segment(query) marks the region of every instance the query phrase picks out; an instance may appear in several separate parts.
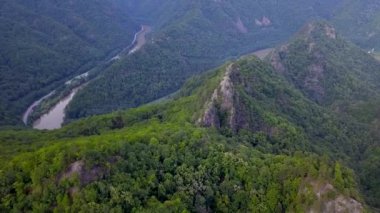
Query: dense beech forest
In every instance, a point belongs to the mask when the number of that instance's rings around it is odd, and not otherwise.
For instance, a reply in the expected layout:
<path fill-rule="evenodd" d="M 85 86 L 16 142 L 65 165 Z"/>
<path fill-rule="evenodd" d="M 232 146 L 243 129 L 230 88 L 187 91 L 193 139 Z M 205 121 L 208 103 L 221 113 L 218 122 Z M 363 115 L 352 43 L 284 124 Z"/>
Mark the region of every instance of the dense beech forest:
<path fill-rule="evenodd" d="M 232 81 L 237 86 L 236 96 L 247 100 L 235 103 L 252 110 L 246 112 L 248 116 L 255 116 L 256 120 L 249 123 L 251 127 L 244 127 L 234 130 L 227 125 L 211 128 L 203 127 L 197 121 L 206 109 L 203 107 L 223 78 L 227 65 L 198 78 L 189 81 L 175 99 L 130 110 L 81 120 L 56 131 L 37 133 L 21 130 L 6 131 L 1 134 L 2 147 L 2 210 L 24 210 L 31 209 L 42 211 L 53 208 L 57 211 L 138 211 L 149 212 L 159 209 L 170 212 L 187 211 L 193 212 L 212 211 L 226 212 L 231 210 L 244 212 L 303 211 L 307 209 L 323 209 L 326 202 L 342 197 L 363 203 L 353 171 L 347 168 L 346 158 L 355 157 L 348 151 L 340 150 L 341 144 L 347 142 L 325 142 L 308 130 L 304 125 L 313 125 L 315 131 L 330 131 L 331 137 L 338 133 L 332 130 L 343 128 L 338 119 L 327 116 L 323 126 L 313 121 L 295 122 L 282 109 L 266 107 L 273 101 L 281 101 L 280 89 L 288 93 L 288 105 L 283 108 L 293 109 L 296 114 L 302 117 L 302 109 L 307 108 L 314 113 L 329 113 L 306 99 L 292 87 L 286 86 L 286 80 L 276 75 L 271 67 L 255 58 L 249 58 L 235 63 L 238 78 Z M 316 200 L 316 192 L 327 185 L 333 187 Z M 250 82 L 254 75 L 256 80 L 253 88 L 244 88 L 245 82 Z M 263 128 L 252 133 L 250 129 L 260 124 Z M 349 137 L 349 133 L 341 132 L 339 136 Z M 262 91 L 256 94 L 250 91 Z"/>
<path fill-rule="evenodd" d="M 379 3 L 375 0 L 334 0 L 330 1 L 304 0 L 265 1 L 231 0 L 85 0 L 81 1 L 25 0 L 3 0 L 0 4 L 0 212 L 338 212 L 378 212 L 380 208 L 380 63 L 378 50 L 380 46 Z M 21 123 L 22 114 L 33 102 L 55 90 L 58 94 L 45 100 L 29 118 L 33 121 L 78 86 L 82 87 L 66 108 L 65 126 L 55 131 L 35 130 Z M 152 30 L 143 37 L 147 42 L 137 51 L 129 54 L 132 40 L 143 24 Z M 271 48 L 266 56 L 260 59 L 252 55 L 255 50 Z M 91 76 L 64 83 L 90 70 Z"/>

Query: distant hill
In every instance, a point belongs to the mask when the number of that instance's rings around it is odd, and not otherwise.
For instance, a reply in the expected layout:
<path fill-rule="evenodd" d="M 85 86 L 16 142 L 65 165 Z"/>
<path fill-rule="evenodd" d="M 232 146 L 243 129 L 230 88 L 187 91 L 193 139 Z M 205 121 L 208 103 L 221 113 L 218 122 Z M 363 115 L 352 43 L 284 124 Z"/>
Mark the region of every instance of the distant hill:
<path fill-rule="evenodd" d="M 367 50 L 378 49 L 380 30 L 376 10 L 379 6 L 377 1 L 340 0 L 326 1 L 309 0 L 261 1 L 196 0 L 192 1 L 182 0 L 139 0 L 124 1 L 120 0 L 68 2 L 55 2 L 51 0 L 37 1 L 5 0 L 0 3 L 1 17 L 0 27 L 2 31 L 0 57 L 1 72 L 0 125 L 9 124 L 20 124 L 21 114 L 32 102 L 45 95 L 67 80 L 93 67 L 113 50 L 120 49 L 131 41 L 140 24 L 152 25 L 154 31 L 148 37 L 149 42 L 143 50 L 130 57 L 125 57 L 107 69 L 99 68 L 103 74 L 77 95 L 68 110 L 68 120 L 109 112 L 115 110 L 139 106 L 177 91 L 187 79 L 195 74 L 219 65 L 224 61 L 262 48 L 273 47 L 286 40 L 309 20 L 324 19 L 331 21 L 343 36 Z"/>
<path fill-rule="evenodd" d="M 344 40 L 331 25 L 323 22 L 317 22 L 319 23 L 309 24 L 304 27 L 295 38 L 288 43 L 280 47 L 272 54 L 270 59 L 272 64 L 278 72 L 282 74 L 306 95 L 311 99 L 322 105 L 333 105 L 337 107 L 348 104 L 349 102 L 366 101 L 372 100 L 379 96 L 380 86 L 378 83 L 380 80 L 380 63 L 374 57 L 358 47 Z"/>
<path fill-rule="evenodd" d="M 362 47 L 368 50 L 375 48 L 376 50 L 380 50 L 380 15 L 378 12 L 380 8 L 380 2 L 375 0 L 345 0 L 340 8 L 334 15 L 332 21 L 337 28 L 341 31 L 343 35 Z"/>
<path fill-rule="evenodd" d="M 139 52 L 134 55 L 122 58 L 120 62 L 106 70 L 103 75 L 91 83 L 75 97 L 68 109 L 68 118 L 75 118 L 104 113 L 119 109 L 134 107 L 144 104 L 165 96 L 178 90 L 188 77 L 219 65 L 225 60 L 237 57 L 255 50 L 274 46 L 289 37 L 310 19 L 329 19 L 337 7 L 336 1 L 321 3 L 315 0 L 301 1 L 223 1 L 206 1 L 202 0 L 188 1 L 183 0 L 177 1 L 159 1 L 145 0 L 143 1 L 131 1 L 131 13 L 155 27 L 150 37 L 150 42 Z"/>
<path fill-rule="evenodd" d="M 103 58 L 113 50 L 127 46 L 133 38 L 133 33 L 139 29 L 139 25 L 132 22 L 124 9 L 122 1 L 64 1 L 60 2 L 48 0 L 39 1 L 35 0 L 5 0 L 0 2 L 0 81 L 0 125 L 21 123 L 20 119 L 23 112 L 33 101 L 47 94 L 60 83 L 94 66 L 94 62 Z"/>

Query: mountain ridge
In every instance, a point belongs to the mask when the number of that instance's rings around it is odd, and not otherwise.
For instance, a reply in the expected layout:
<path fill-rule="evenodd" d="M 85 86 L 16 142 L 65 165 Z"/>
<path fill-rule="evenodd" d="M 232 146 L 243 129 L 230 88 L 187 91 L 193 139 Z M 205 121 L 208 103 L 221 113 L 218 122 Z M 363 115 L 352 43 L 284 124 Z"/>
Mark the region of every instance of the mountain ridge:
<path fill-rule="evenodd" d="M 78 97 L 92 97 L 85 94 L 97 91 L 97 101 L 112 100 L 104 103 L 99 108 L 68 111 L 74 117 L 102 113 L 105 107 L 113 113 L 87 117 L 70 123 L 61 129 L 50 131 L 40 131 L 16 127 L 0 130 L 0 211 L 29 211 L 155 212 L 343 212 L 369 212 L 379 207 L 380 189 L 379 127 L 380 122 L 379 97 L 380 63 L 365 51 L 344 39 L 339 32 L 326 22 L 310 22 L 286 43 L 278 47 L 267 57 L 262 60 L 254 56 L 246 56 L 228 61 L 214 69 L 207 71 L 202 69 L 217 63 L 202 59 L 204 55 L 224 61 L 222 55 L 239 52 L 238 48 L 216 54 L 220 49 L 209 49 L 205 47 L 220 47 L 221 41 L 202 46 L 209 40 L 189 41 L 184 46 L 176 45 L 189 38 L 181 36 L 190 31 L 195 38 L 212 38 L 214 30 L 224 26 L 232 26 L 223 32 L 228 37 L 220 36 L 228 41 L 229 36 L 239 36 L 227 46 L 244 45 L 253 29 L 259 28 L 262 32 L 274 30 L 278 19 L 261 14 L 250 21 L 256 25 L 248 25 L 247 17 L 235 17 L 241 11 L 247 11 L 258 2 L 246 4 L 242 1 L 181 1 L 177 4 L 195 7 L 183 16 L 181 12 L 159 18 L 153 27 L 163 26 L 167 31 L 154 31 L 147 45 L 130 56 L 117 61 L 108 69 L 100 73 L 96 82 Z M 181 89 L 168 99 L 140 106 L 143 102 L 171 91 L 175 87 Z M 180 27 L 170 24 L 171 15 L 178 16 Z M 173 5 L 166 0 L 158 10 Z M 104 88 L 111 88 L 116 94 L 105 93 Z M 126 110 L 114 111 L 127 102 Z M 151 0 L 142 0 L 140 6 L 147 5 Z M 206 26 L 215 27 L 198 34 Z M 312 12 L 307 7 L 299 13 Z M 186 45 L 197 50 L 183 49 Z M 267 0 L 262 6 L 274 3 Z M 285 2 L 272 5 L 277 8 Z M 80 99 L 85 106 L 88 100 Z M 186 80 L 195 73 L 200 74 Z M 315 1 L 307 1 L 314 6 Z M 134 96 L 140 99 L 127 99 Z"/>
<path fill-rule="evenodd" d="M 245 77 L 257 76 L 255 88 L 273 81 L 269 76 L 276 74 L 269 65 L 253 57 L 228 63 L 224 66 L 202 76 L 201 84 L 196 80 L 190 81 L 174 99 L 157 104 L 149 105 L 127 111 L 89 118 L 72 123 L 60 130 L 41 133 L 37 140 L 46 141 L 42 147 L 28 153 L 16 154 L 9 163 L 1 162 L 7 176 L 0 176 L 5 184 L 1 186 L 4 199 L 1 206 L 3 210 L 10 209 L 27 210 L 33 202 L 34 210 L 39 203 L 39 210 L 50 208 L 51 203 L 56 203 L 56 209 L 85 209 L 110 210 L 114 209 L 148 211 L 155 209 L 201 211 L 210 211 L 231 209 L 245 211 L 299 211 L 322 209 L 337 209 L 350 210 L 348 205 L 342 207 L 340 203 L 355 203 L 356 209 L 363 210 L 364 206 L 351 171 L 334 160 L 329 160 L 318 157 L 305 150 L 301 129 L 273 109 L 258 114 L 255 118 L 260 119 L 273 129 L 266 131 L 262 130 L 233 132 L 227 130 L 235 126 L 222 125 L 223 130 L 211 127 L 203 128 L 197 120 L 207 109 L 208 103 L 212 98 L 215 91 L 230 86 L 226 73 L 236 75 L 240 73 L 243 77 L 231 79 L 237 92 Z M 3 132 L 2 137 L 11 140 L 19 137 L 24 141 L 33 139 L 18 132 L 10 132 L 6 137 Z M 121 194 L 125 189 L 135 197 L 128 202 L 117 199 L 114 195 Z M 255 108 L 265 109 L 266 98 L 273 96 L 270 92 L 263 96 L 261 102 Z M 106 185 L 109 190 L 103 194 L 95 193 L 87 197 L 102 185 Z M 216 98 L 231 97 L 230 89 L 225 88 Z M 38 200 L 45 195 L 39 191 L 45 191 L 46 196 L 58 198 L 46 201 L 43 205 Z M 14 185 L 31 189 L 32 193 L 25 191 L 14 193 Z M 28 197 L 25 203 L 16 202 L 19 196 Z M 13 176 L 26 176 L 31 175 L 31 179 L 14 179 Z M 246 98 L 261 101 L 259 97 L 252 96 L 249 92 Z M 140 190 L 135 191 L 129 183 L 138 184 Z M 100 203 L 93 207 L 87 203 L 96 200 Z M 284 79 L 272 84 L 284 85 Z M 146 196 L 141 194 L 141 190 L 145 190 Z M 319 199 L 313 199 L 319 192 Z M 140 180 L 149 181 L 144 185 Z M 119 181 L 128 184 L 122 186 Z M 251 195 L 253 189 L 258 192 Z M 222 203 L 227 199 L 230 203 Z M 144 178 L 138 175 L 144 173 Z M 157 186 L 160 190 L 157 196 Z M 251 91 L 248 87 L 245 92 Z"/>

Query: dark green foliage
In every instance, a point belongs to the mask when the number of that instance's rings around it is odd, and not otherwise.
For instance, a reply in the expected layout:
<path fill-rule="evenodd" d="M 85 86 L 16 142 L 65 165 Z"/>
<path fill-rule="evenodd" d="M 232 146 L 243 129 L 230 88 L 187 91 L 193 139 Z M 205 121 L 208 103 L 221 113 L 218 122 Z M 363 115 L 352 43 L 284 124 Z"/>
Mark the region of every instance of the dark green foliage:
<path fill-rule="evenodd" d="M 242 1 L 204 1 L 200 0 L 192 1 L 183 0 L 177 1 L 170 0 L 160 1 L 145 0 L 145 1 L 130 1 L 131 13 L 154 26 L 154 33 L 150 36 L 151 42 L 147 43 L 145 48 L 133 55 L 124 58 L 117 64 L 106 70 L 102 76 L 91 83 L 75 97 L 68 109 L 68 116 L 73 119 L 120 109 L 131 108 L 150 102 L 174 92 L 180 88 L 188 77 L 216 66 L 229 58 L 235 58 L 243 54 L 262 48 L 270 47 L 287 38 L 297 30 L 308 20 L 312 18 L 328 17 L 334 7 L 333 1 L 321 4 L 317 1 L 312 0 L 304 1 L 269 1 L 263 2 L 240 0 Z M 271 24 L 265 27 L 256 25 L 255 18 L 260 20 L 265 16 L 271 20 Z M 240 19 L 243 23 L 245 30 L 239 28 L 236 23 Z"/>
<path fill-rule="evenodd" d="M 285 51 L 277 52 L 286 69 L 281 75 L 268 64 L 252 57 L 232 62 L 235 66 L 230 78 L 233 85 L 233 104 L 237 118 L 231 123 L 229 119 L 234 114 L 224 109 L 221 100 L 216 101 L 215 110 L 219 125 L 214 128 L 203 128 L 200 119 L 208 108 L 212 96 L 217 91 L 230 63 L 188 81 L 182 89 L 169 100 L 132 109 L 76 121 L 59 130 L 49 132 L 20 129 L 3 129 L 0 133 L 0 211 L 24 211 L 148 212 L 304 212 L 317 203 L 315 184 L 330 184 L 335 188 L 317 202 L 331 201 L 337 196 L 351 197 L 364 204 L 358 189 L 365 195 L 368 203 L 376 207 L 379 202 L 379 136 L 378 84 L 379 80 L 378 63 L 356 47 L 343 41 L 339 36 L 333 40 L 326 37 L 326 23 L 317 23 L 308 35 L 302 34 L 291 42 Z M 165 1 L 158 3 L 145 0 L 137 2 L 125 3 L 115 1 L 109 4 L 98 2 L 90 5 L 82 1 L 73 4 L 64 2 L 0 2 L 1 11 L 32 11 L 37 29 L 30 29 L 17 22 L 14 26 L 19 34 L 25 30 L 34 32 L 36 42 L 29 42 L 39 53 L 25 51 L 29 55 L 39 58 L 44 57 L 53 62 L 66 54 L 74 56 L 61 61 L 65 74 L 52 73 L 53 82 L 59 82 L 75 73 L 72 68 L 102 57 L 120 44 L 115 38 L 130 38 L 116 29 L 105 29 L 118 32 L 114 38 L 92 38 L 87 36 L 104 34 L 97 25 L 110 25 L 95 9 L 105 7 L 101 14 L 112 14 L 118 6 L 137 7 L 130 13 L 158 29 L 150 36 L 150 42 L 140 51 L 117 62 L 108 68 L 84 90 L 80 92 L 68 111 L 71 119 L 140 105 L 174 92 L 191 76 L 217 64 L 223 60 L 260 47 L 264 47 L 286 37 L 307 19 L 321 16 L 330 17 L 335 1 L 324 4 L 313 1 L 250 1 Z M 310 75 L 308 68 L 314 64 L 321 65 L 325 72 L 324 79 L 316 79 L 325 93 L 303 84 Z M 0 122 L 8 123 L 15 117 L 9 109 L 8 100 L 0 99 Z M 56 41 L 48 36 L 50 32 L 60 35 L 67 33 L 73 43 L 59 43 L 57 49 L 43 47 Z M 84 28 L 78 27 L 72 17 L 59 8 L 83 15 Z M 26 56 L 28 65 L 46 70 L 52 66 Z M 271 26 L 259 27 L 254 25 L 254 19 L 268 16 L 272 21 Z M 49 26 L 51 19 L 63 33 L 38 27 Z M 235 26 L 239 18 L 246 24 L 247 32 Z M 48 43 L 41 42 L 41 32 L 46 33 Z M 56 83 L 39 82 L 48 88 Z M 95 26 L 85 20 L 96 20 Z M 122 18 L 116 25 L 129 20 Z M 1 55 L 1 63 L 8 61 Z M 50 80 L 47 73 L 42 80 Z M 150 18 L 145 14 L 154 11 Z M 287 22 L 296 23 L 290 27 Z M 88 57 L 80 58 L 87 52 Z"/>
<path fill-rule="evenodd" d="M 107 70 L 105 75 L 93 82 L 75 98 L 69 109 L 69 117 L 74 119 L 95 114 L 99 114 L 117 109 L 121 109 L 139 106 L 165 96 L 179 89 L 188 77 L 217 65 L 227 58 L 233 58 L 260 48 L 271 47 L 286 39 L 308 21 L 312 19 L 328 19 L 337 24 L 339 30 L 362 46 L 375 45 L 378 38 L 378 24 L 369 17 L 376 17 L 375 10 L 378 4 L 371 0 L 367 4 L 359 1 L 316 1 L 312 0 L 304 1 L 248 1 L 244 0 L 234 1 L 175 1 L 171 0 L 159 1 L 146 0 L 142 1 L 132 1 L 128 4 L 129 11 L 141 21 L 155 26 L 155 31 L 152 37 L 152 42 L 148 44 L 144 51 L 130 58 L 123 59 L 121 63 Z M 333 64 L 341 68 L 354 66 L 359 69 L 368 69 L 362 65 L 368 63 L 358 58 L 347 64 Z M 351 26 L 362 25 L 351 18 L 359 15 L 364 17 L 362 22 L 369 22 L 364 32 L 351 32 L 357 28 Z M 350 95 L 349 86 L 357 86 L 355 81 L 347 85 L 336 85 L 334 89 L 345 95 Z M 255 19 L 260 20 L 264 17 L 271 19 L 271 24 L 265 27 L 256 25 Z M 341 55 L 336 55 L 331 51 L 332 55 L 326 56 L 335 62 L 340 62 Z M 340 75 L 327 77 L 332 85 Z M 365 38 L 369 32 L 373 36 L 367 42 Z M 297 67 L 304 68 L 302 63 L 293 63 Z M 352 76 L 344 76 L 348 81 L 353 81 Z M 239 19 L 245 27 L 237 27 Z M 350 51 L 351 46 L 345 46 L 345 52 Z M 352 2 L 360 6 L 357 8 L 352 7 Z M 307 59 L 298 58 L 297 62 Z M 363 57 L 359 54 L 352 57 Z M 337 67 L 326 67 L 331 70 Z M 306 54 L 298 54 L 299 58 Z M 319 99 L 318 94 L 313 94 Z M 359 60 L 363 64 L 357 64 Z M 352 16 L 343 15 L 348 13 Z"/>
<path fill-rule="evenodd" d="M 372 164 L 376 165 L 376 159 L 374 155 L 379 144 L 379 112 L 378 105 L 380 98 L 379 94 L 380 64 L 369 54 L 361 50 L 352 44 L 345 41 L 339 35 L 331 36 L 334 29 L 326 23 L 321 22 L 307 25 L 290 43 L 281 47 L 271 56 L 271 62 L 277 67 L 277 71 L 283 75 L 293 85 L 300 90 L 303 94 L 316 103 L 329 111 L 334 112 L 335 115 L 324 113 L 317 117 L 329 118 L 318 124 L 325 131 L 317 133 L 317 136 L 323 136 L 326 140 L 339 146 L 339 155 L 345 152 L 352 165 L 360 176 L 363 191 L 367 193 L 367 201 L 378 208 L 378 194 L 379 189 L 375 180 L 379 178 L 377 169 L 368 165 Z M 339 171 L 339 167 L 337 163 L 335 177 L 337 187 L 344 185 Z M 313 132 L 318 129 L 313 125 L 308 128 Z M 340 121 L 331 123 L 332 117 Z M 298 117 L 297 121 L 303 120 Z"/>
<path fill-rule="evenodd" d="M 379 34 L 380 26 L 380 16 L 378 12 L 380 8 L 380 4 L 379 1 L 373 0 L 345 0 L 347 1 L 342 1 L 343 5 L 341 7 L 333 17 L 332 21 L 337 28 L 343 33 L 345 37 L 349 38 L 356 43 L 367 50 L 371 50 L 374 47 L 376 51 L 380 49 L 380 38 Z"/>
<path fill-rule="evenodd" d="M 371 56 L 359 48 L 341 38 L 329 24 L 322 22 L 309 24 L 290 42 L 276 52 L 274 58 L 279 57 L 273 63 L 282 64 L 286 70 L 281 71 L 284 75 L 290 81 L 306 95 L 311 99 L 321 104 L 332 106 L 341 111 L 345 111 L 349 102 L 370 101 L 377 97 L 379 89 L 378 83 L 380 79 L 380 63 Z"/>
<path fill-rule="evenodd" d="M 138 29 L 138 25 L 131 22 L 126 12 L 120 9 L 124 3 L 116 1 L 100 1 L 95 3 L 91 1 L 62 2 L 47 0 L 41 1 L 5 0 L 0 3 L 0 29 L 1 33 L 0 40 L 0 113 L 6 116 L 1 115 L 0 125 L 20 123 L 22 114 L 32 102 L 47 94 L 65 81 L 88 70 L 96 61 L 104 59 L 111 51 L 127 46 L 132 40 L 134 31 Z"/>

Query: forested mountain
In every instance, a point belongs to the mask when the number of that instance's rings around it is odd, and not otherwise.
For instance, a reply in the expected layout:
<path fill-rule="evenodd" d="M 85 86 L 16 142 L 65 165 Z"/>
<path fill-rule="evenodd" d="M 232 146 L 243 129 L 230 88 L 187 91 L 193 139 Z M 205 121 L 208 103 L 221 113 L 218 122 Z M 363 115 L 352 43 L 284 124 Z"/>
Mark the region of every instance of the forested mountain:
<path fill-rule="evenodd" d="M 120 63 L 108 69 L 102 77 L 93 82 L 78 95 L 68 109 L 68 117 L 75 118 L 108 112 L 113 110 L 134 107 L 154 100 L 176 91 L 189 76 L 220 64 L 223 60 L 262 48 L 272 47 L 285 40 L 309 20 L 318 19 L 326 19 L 335 23 L 345 36 L 365 48 L 376 48 L 376 39 L 380 38 L 380 28 L 376 11 L 378 3 L 372 0 L 367 2 L 359 1 L 245 1 L 185 1 L 166 1 L 160 2 L 149 0 L 142 1 L 130 1 L 129 6 L 130 10 L 138 20 L 156 26 L 156 30 L 146 48 L 134 56 L 123 59 Z M 98 91 L 102 95 L 93 95 Z"/>
<path fill-rule="evenodd" d="M 341 9 L 335 14 L 333 20 L 336 27 L 348 38 L 349 38 L 360 46 L 369 50 L 373 48 L 378 52 L 380 49 L 380 15 L 378 12 L 380 8 L 380 2 L 375 0 L 346 0 L 342 2 Z"/>
<path fill-rule="evenodd" d="M 0 116 L 0 125 L 21 123 L 21 115 L 33 101 L 47 94 L 64 81 L 86 71 L 92 67 L 96 61 L 104 58 L 113 50 L 127 46 L 132 41 L 134 32 L 138 30 L 139 26 L 130 20 L 128 13 L 122 8 L 127 6 L 124 1 L 113 0 L 99 1 L 92 1 L 88 0 L 82 1 L 20 0 L 1 0 L 0 5 Z"/>
<path fill-rule="evenodd" d="M 143 1 L 130 1 L 136 16 L 155 26 L 155 32 L 150 36 L 150 41 L 142 50 L 131 56 L 126 57 L 105 71 L 101 77 L 91 83 L 75 97 L 68 110 L 68 117 L 75 118 L 108 112 L 113 110 L 134 107 L 154 100 L 174 92 L 178 89 L 188 77 L 218 65 L 228 58 L 234 58 L 240 55 L 262 48 L 272 47 L 280 41 L 285 40 L 309 20 L 323 18 L 328 19 L 333 13 L 338 4 L 333 1 L 321 3 L 315 0 L 301 1 L 213 1 L 196 0 L 192 1 L 183 0 L 177 1 L 166 1 L 160 2 L 149 0 Z M 149 17 L 155 17 L 151 21 Z"/>
<path fill-rule="evenodd" d="M 293 212 L 377 212 L 380 206 L 380 63 L 376 58 L 380 42 L 379 3 L 375 0 L 282 0 L 92 0 L 70 1 L 40 0 L 1 0 L 0 6 L 0 212 Z M 51 131 L 39 131 L 20 126 L 22 112 L 32 103 L 55 89 L 62 93 L 40 105 L 45 110 L 74 89 L 80 89 L 66 109 L 67 125 L 60 129 Z M 150 26 L 145 43 L 134 52 L 131 41 L 138 41 L 141 25 Z M 66 87 L 66 81 L 89 70 L 96 70 L 91 76 Z M 273 48 L 265 58 L 260 59 L 251 55 L 255 50 Z"/>
<path fill-rule="evenodd" d="M 329 110 L 346 122 L 338 132 L 350 131 L 350 140 L 339 137 L 347 142 L 341 150 L 349 155 L 353 165 L 361 176 L 365 191 L 369 194 L 369 200 L 373 206 L 380 202 L 378 190 L 380 170 L 368 165 L 379 165 L 380 162 L 378 156 L 380 138 L 378 133 L 379 129 L 379 110 L 377 106 L 380 102 L 380 87 L 378 83 L 380 78 L 380 63 L 371 55 L 343 39 L 332 26 L 324 22 L 307 25 L 289 42 L 277 48 L 267 59 L 279 74 L 285 77 L 289 83 L 300 90 L 308 99 Z M 337 142 L 337 138 L 330 142 Z M 318 134 L 322 136 L 331 134 Z"/>
<path fill-rule="evenodd" d="M 377 63 L 355 46 L 343 40 L 329 24 L 318 22 L 307 25 L 288 43 L 280 47 L 263 61 L 253 56 L 247 56 L 190 79 L 171 100 L 105 115 L 89 117 L 72 123 L 59 130 L 47 132 L 31 130 L 3 130 L 0 135 L 0 175 L 1 211 L 25 211 L 29 210 L 44 211 L 163 212 L 358 212 L 372 211 L 367 204 L 378 208 L 379 182 L 379 151 L 378 114 L 369 122 L 356 115 L 365 109 L 368 114 L 377 114 L 377 107 L 370 108 L 370 100 L 352 95 L 362 87 L 353 87 L 352 93 L 336 89 L 328 79 L 320 78 L 328 98 L 331 93 L 338 101 L 350 101 L 358 110 L 337 112 L 328 99 L 317 99 L 304 82 L 304 75 L 297 76 L 296 69 L 309 75 L 308 70 L 290 67 L 295 62 L 314 64 L 323 62 L 330 65 L 325 74 L 341 73 L 341 67 L 316 57 L 321 50 L 325 54 L 349 59 L 358 54 L 357 63 L 371 62 L 368 66 Z M 375 69 L 367 70 L 367 66 L 342 67 L 358 86 L 366 80 L 369 86 L 366 91 L 373 93 L 378 89 L 370 87 L 371 82 L 367 77 L 376 78 L 378 74 Z M 300 43 L 314 46 L 311 52 L 305 52 L 305 45 L 296 46 Z M 346 78 L 337 78 L 337 82 L 345 85 Z M 273 64 L 273 59 L 278 56 L 280 60 Z"/>
<path fill-rule="evenodd" d="M 72 119 L 137 106 L 158 99 L 176 91 L 190 76 L 221 64 L 225 60 L 262 48 L 273 47 L 287 39 L 309 20 L 326 19 L 334 23 L 344 36 L 367 49 L 377 48 L 380 28 L 376 11 L 378 4 L 375 0 L 362 1 L 350 0 L 319 1 L 315 0 L 300 1 L 288 0 L 283 1 L 209 0 L 205 1 L 169 0 L 158 1 L 154 0 L 119 0 L 68 2 L 11 0 L 5 0 L 0 3 L 2 36 L 0 41 L 2 45 L 0 57 L 1 71 L 1 92 L 0 107 L 1 125 L 20 123 L 21 114 L 32 102 L 45 95 L 67 80 L 94 67 L 114 50 L 124 48 L 133 38 L 133 33 L 138 30 L 140 24 L 147 24 L 153 26 L 154 30 L 149 36 L 149 41 L 144 49 L 131 56 L 125 57 L 110 67 L 100 70 L 103 74 L 97 79 L 93 81 L 75 97 L 68 109 L 67 118 Z"/>
<path fill-rule="evenodd" d="M 307 96 L 321 105 L 337 107 L 346 107 L 350 102 L 369 101 L 376 99 L 380 91 L 380 63 L 372 56 L 358 47 L 344 40 L 341 35 L 337 33 L 333 27 L 326 23 L 320 23 L 306 25 L 292 41 L 280 47 L 272 54 L 270 59 L 273 66 Z"/>

